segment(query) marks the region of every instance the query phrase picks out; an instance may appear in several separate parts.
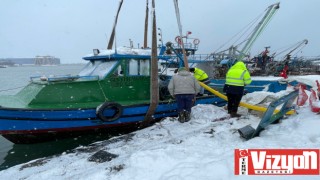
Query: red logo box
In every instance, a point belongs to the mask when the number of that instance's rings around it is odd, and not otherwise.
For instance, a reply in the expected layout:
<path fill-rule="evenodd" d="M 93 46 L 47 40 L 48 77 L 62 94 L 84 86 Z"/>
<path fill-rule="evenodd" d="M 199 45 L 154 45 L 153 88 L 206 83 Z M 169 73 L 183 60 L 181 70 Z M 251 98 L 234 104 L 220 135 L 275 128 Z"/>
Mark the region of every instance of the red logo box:
<path fill-rule="evenodd" d="M 320 159 L 319 155 L 320 149 L 235 149 L 234 156 L 235 170 L 234 168 L 235 175 L 319 175 L 320 173 L 319 165 Z"/>

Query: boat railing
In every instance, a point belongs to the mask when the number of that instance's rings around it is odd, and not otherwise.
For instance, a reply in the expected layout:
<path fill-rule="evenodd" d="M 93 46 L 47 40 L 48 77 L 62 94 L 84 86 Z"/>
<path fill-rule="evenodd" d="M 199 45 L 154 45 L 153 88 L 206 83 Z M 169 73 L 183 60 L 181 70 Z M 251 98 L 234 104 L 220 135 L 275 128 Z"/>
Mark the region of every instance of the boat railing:
<path fill-rule="evenodd" d="M 212 61 L 217 59 L 217 57 L 212 54 L 201 54 L 197 53 L 194 51 L 190 51 L 190 49 L 186 49 L 188 59 L 191 60 L 197 60 L 208 61 Z M 160 59 L 167 60 L 176 58 L 177 56 L 177 55 L 173 53 L 171 54 L 167 54 L 163 56 L 159 57 Z M 180 52 L 182 55 L 182 53 L 181 49 L 175 48 L 179 54 L 180 56 Z M 192 50 L 194 50 L 193 48 Z"/>
<path fill-rule="evenodd" d="M 189 62 L 190 60 L 203 61 L 213 61 L 215 60 L 214 56 L 213 56 L 209 54 L 195 54 L 193 55 L 189 55 L 188 58 Z"/>
<path fill-rule="evenodd" d="M 198 50 L 198 45 L 196 45 L 192 43 L 184 43 L 184 47 L 185 49 L 189 49 Z M 173 43 L 172 46 L 174 49 L 180 49 L 183 47 L 181 45 L 177 43 Z"/>
<path fill-rule="evenodd" d="M 99 76 L 88 76 L 70 75 L 55 75 L 53 76 L 48 77 L 44 76 L 34 76 L 30 77 L 31 82 L 51 82 L 68 81 L 88 81 L 99 80 Z"/>
<path fill-rule="evenodd" d="M 94 75 L 96 76 L 77 76 L 80 77 L 76 80 L 79 81 L 88 81 L 99 80 L 100 79 L 98 75 Z"/>

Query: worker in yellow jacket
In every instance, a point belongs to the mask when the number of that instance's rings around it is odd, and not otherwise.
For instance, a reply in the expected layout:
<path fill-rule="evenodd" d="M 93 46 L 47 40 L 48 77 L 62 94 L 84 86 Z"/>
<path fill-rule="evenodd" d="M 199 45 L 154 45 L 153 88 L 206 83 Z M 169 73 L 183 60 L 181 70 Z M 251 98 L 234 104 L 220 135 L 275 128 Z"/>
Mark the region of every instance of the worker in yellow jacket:
<path fill-rule="evenodd" d="M 225 85 L 223 90 L 226 94 L 228 99 L 228 112 L 231 116 L 232 117 L 239 117 L 242 115 L 237 114 L 238 108 L 239 105 L 241 100 L 244 93 L 244 86 L 249 84 L 252 82 L 250 74 L 246 67 L 246 65 L 241 61 L 236 61 L 233 66 L 229 69 L 226 75 L 226 80 Z"/>
<path fill-rule="evenodd" d="M 199 68 L 189 68 L 189 71 L 194 74 L 195 79 L 206 84 L 209 84 L 210 82 L 210 80 L 206 72 Z M 202 86 L 199 93 L 199 94 L 201 97 L 204 93 L 204 89 Z"/>

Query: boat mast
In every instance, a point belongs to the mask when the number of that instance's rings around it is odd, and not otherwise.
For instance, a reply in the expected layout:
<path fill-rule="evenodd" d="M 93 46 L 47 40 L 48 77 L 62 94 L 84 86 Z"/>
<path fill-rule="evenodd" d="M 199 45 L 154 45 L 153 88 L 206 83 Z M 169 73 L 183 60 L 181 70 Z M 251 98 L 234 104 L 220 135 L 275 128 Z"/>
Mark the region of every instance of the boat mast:
<path fill-rule="evenodd" d="M 123 0 L 120 0 L 119 3 L 118 10 L 116 15 L 115 20 L 112 31 L 109 41 L 107 48 L 108 49 L 112 49 L 112 48 L 114 41 L 115 35 L 115 31 L 117 23 L 118 16 L 123 2 Z"/>
<path fill-rule="evenodd" d="M 156 23 L 155 6 L 155 2 L 156 1 L 152 0 L 152 41 L 151 60 L 151 75 L 150 82 L 151 80 L 150 91 L 150 105 L 145 117 L 144 121 L 141 123 L 142 127 L 146 127 L 150 124 L 149 122 L 153 119 L 153 115 L 155 111 L 159 101 L 159 94 L 158 75 L 158 66 L 157 47 L 157 32 Z"/>
<path fill-rule="evenodd" d="M 148 4 L 148 0 L 146 0 L 146 12 L 145 21 L 144 36 L 144 43 L 143 47 L 146 48 L 147 48 L 148 31 L 148 17 L 149 11 Z"/>
<path fill-rule="evenodd" d="M 179 30 L 179 34 L 181 38 L 180 37 L 181 43 L 181 44 L 183 55 L 184 58 L 183 59 L 184 65 L 188 71 L 189 69 L 188 62 L 184 46 L 183 38 L 181 37 L 183 37 L 182 34 L 182 27 L 180 17 L 179 9 L 178 4 L 178 0 L 173 0 L 174 2 L 174 3 L 176 14 L 177 21 Z"/>

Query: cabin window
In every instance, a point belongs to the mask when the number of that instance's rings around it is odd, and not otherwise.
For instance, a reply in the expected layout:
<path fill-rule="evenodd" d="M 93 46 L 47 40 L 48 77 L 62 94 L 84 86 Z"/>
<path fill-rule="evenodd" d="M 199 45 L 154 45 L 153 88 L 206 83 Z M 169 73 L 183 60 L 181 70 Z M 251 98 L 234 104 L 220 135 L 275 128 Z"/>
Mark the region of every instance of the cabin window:
<path fill-rule="evenodd" d="M 91 72 L 95 69 L 95 64 L 96 62 L 94 61 L 92 62 L 88 62 L 84 68 L 79 72 L 79 76 L 89 76 Z"/>
<path fill-rule="evenodd" d="M 99 60 L 101 61 L 94 61 L 90 62 L 80 71 L 79 76 L 99 76 L 100 79 L 103 79 L 117 63 L 117 61 L 105 61 Z"/>
<path fill-rule="evenodd" d="M 123 75 L 123 70 L 122 65 L 120 65 L 114 70 L 113 75 L 116 76 L 123 76 L 124 74 Z"/>
<path fill-rule="evenodd" d="M 129 74 L 130 75 L 134 75 L 149 76 L 150 72 L 150 67 L 149 60 L 142 60 L 133 59 L 129 60 L 129 69 L 128 67 L 129 71 L 128 70 Z"/>
<path fill-rule="evenodd" d="M 129 71 L 129 75 L 138 75 L 138 66 L 139 68 L 138 62 L 140 61 L 136 60 L 133 59 L 129 61 L 129 65 L 128 69 Z"/>

